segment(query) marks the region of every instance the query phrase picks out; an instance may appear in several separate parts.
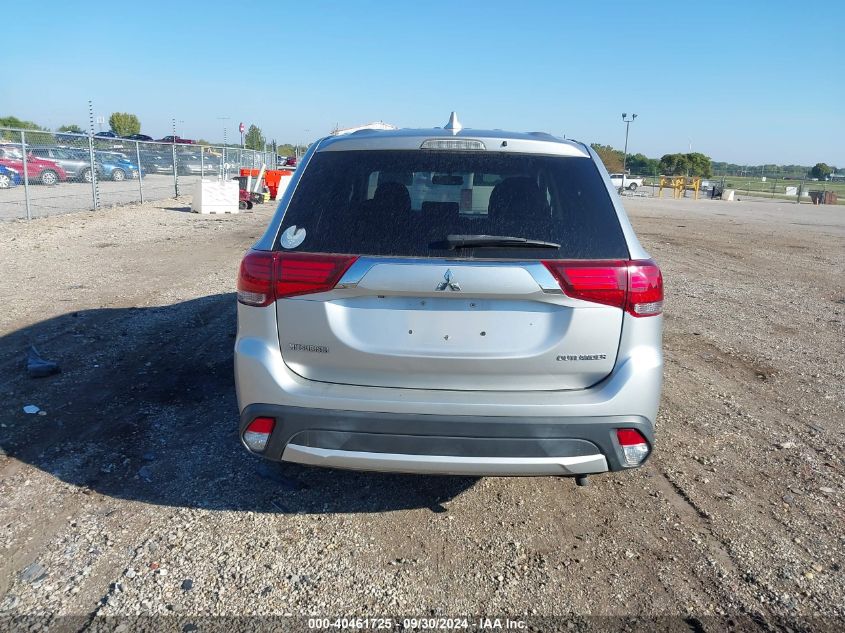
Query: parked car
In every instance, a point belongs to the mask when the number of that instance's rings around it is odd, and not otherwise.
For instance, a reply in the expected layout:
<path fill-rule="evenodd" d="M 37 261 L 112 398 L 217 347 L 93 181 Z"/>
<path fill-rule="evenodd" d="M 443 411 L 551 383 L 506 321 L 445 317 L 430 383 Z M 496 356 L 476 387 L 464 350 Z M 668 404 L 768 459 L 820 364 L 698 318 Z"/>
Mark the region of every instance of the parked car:
<path fill-rule="evenodd" d="M 634 192 L 639 187 L 643 186 L 643 178 L 619 173 L 610 174 L 610 181 L 616 189 L 624 188 Z"/>
<path fill-rule="evenodd" d="M 106 138 L 117 139 L 121 138 L 119 135 L 112 131 L 104 131 L 106 132 L 101 131 L 93 135 L 98 138 Z"/>
<path fill-rule="evenodd" d="M 194 144 L 196 141 L 189 139 L 184 139 L 178 136 L 166 136 L 158 140 L 158 142 L 182 144 Z"/>
<path fill-rule="evenodd" d="M 97 167 L 98 178 L 116 181 L 122 181 L 128 178 L 133 179 L 138 178 L 141 173 L 139 167 L 124 155 L 116 152 L 96 151 L 95 155 Z"/>
<path fill-rule="evenodd" d="M 34 147 L 30 150 L 33 155 L 38 157 L 54 161 L 67 173 L 68 178 L 77 181 L 90 183 L 92 178 L 92 173 L 90 163 L 90 155 L 88 150 L 69 148 Z"/>
<path fill-rule="evenodd" d="M 322 138 L 308 149 L 287 190 L 294 194 L 279 207 L 264 234 L 242 260 L 237 287 L 238 328 L 234 352 L 241 441 L 251 453 L 268 459 L 351 469 L 470 475 L 570 475 L 581 485 L 589 474 L 638 468 L 651 455 L 662 380 L 662 275 L 637 239 L 601 160 L 588 144 L 541 135 L 462 129 L 454 115 L 445 129 L 380 131 Z M 465 188 L 456 202 L 450 198 L 455 174 Z"/>
<path fill-rule="evenodd" d="M 64 132 L 55 134 L 55 140 L 58 145 L 73 145 L 81 142 L 87 144 L 87 133 L 79 133 Z"/>
<path fill-rule="evenodd" d="M 5 189 L 17 186 L 23 181 L 17 170 L 1 165 L 0 166 L 0 189 Z"/>
<path fill-rule="evenodd" d="M 140 157 L 141 167 L 144 173 L 157 174 L 173 174 L 172 152 L 168 149 L 141 149 L 139 153 Z"/>
<path fill-rule="evenodd" d="M 150 136 L 142 134 L 133 134 L 128 136 L 122 137 L 128 140 L 145 141 L 153 141 L 154 139 Z"/>
<path fill-rule="evenodd" d="M 28 181 L 32 183 L 38 183 L 46 185 L 53 185 L 59 182 L 66 181 L 68 177 L 65 171 L 53 161 L 27 155 L 26 176 Z M 12 145 L 0 146 L 0 165 L 13 169 L 23 178 L 25 173 L 22 153 L 19 146 Z"/>
<path fill-rule="evenodd" d="M 212 174 L 219 170 L 219 159 L 207 154 L 205 154 L 201 157 L 199 152 L 177 152 L 176 156 L 178 173 L 184 175 L 201 175 Z"/>

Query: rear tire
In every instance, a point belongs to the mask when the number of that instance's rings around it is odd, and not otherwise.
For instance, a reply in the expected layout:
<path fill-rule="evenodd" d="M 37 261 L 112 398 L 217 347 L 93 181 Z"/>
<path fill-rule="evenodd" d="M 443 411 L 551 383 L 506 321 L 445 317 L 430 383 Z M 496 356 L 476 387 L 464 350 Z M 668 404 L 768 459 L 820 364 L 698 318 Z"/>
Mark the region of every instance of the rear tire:
<path fill-rule="evenodd" d="M 247 208 L 247 202 L 242 200 L 240 201 L 239 202 L 239 209 L 242 210 L 246 210 Z"/>
<path fill-rule="evenodd" d="M 637 183 L 633 182 L 629 184 L 628 189 L 630 191 L 635 191 L 638 187 Z"/>
<path fill-rule="evenodd" d="M 112 180 L 118 182 L 126 180 L 126 174 L 123 170 L 118 168 L 112 172 Z"/>
<path fill-rule="evenodd" d="M 11 187 L 11 177 L 7 174 L 0 174 L 0 189 L 6 189 Z"/>
<path fill-rule="evenodd" d="M 55 171 L 49 170 L 43 170 L 39 178 L 39 182 L 44 185 L 51 186 L 56 184 L 59 180 L 58 175 Z"/>
<path fill-rule="evenodd" d="M 79 177 L 80 182 L 91 183 L 92 181 L 92 170 L 89 168 L 85 168 Z"/>

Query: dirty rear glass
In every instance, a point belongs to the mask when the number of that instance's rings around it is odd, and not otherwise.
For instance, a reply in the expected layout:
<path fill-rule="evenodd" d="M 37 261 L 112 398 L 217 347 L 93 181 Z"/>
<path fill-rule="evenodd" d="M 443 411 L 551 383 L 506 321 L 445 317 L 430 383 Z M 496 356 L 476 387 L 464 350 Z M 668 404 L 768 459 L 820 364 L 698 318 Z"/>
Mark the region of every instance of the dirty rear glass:
<path fill-rule="evenodd" d="M 608 192 L 594 163 L 588 158 L 493 153 L 413 150 L 409 151 L 333 151 L 314 154 L 305 171 L 283 219 L 282 230 L 295 226 L 308 235 L 295 251 L 410 257 L 464 257 L 529 259 L 542 258 L 607 259 L 628 257 L 626 243 Z M 450 235 L 491 235 L 523 238 L 559 244 L 559 248 L 496 246 L 449 248 L 445 240 Z"/>

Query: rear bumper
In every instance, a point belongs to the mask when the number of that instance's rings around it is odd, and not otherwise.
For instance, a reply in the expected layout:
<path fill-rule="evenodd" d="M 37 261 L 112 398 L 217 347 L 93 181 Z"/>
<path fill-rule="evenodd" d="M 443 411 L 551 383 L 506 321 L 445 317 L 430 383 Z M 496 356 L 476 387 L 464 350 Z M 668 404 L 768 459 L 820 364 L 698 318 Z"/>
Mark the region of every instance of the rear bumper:
<path fill-rule="evenodd" d="M 577 475 L 629 469 L 616 439 L 616 428 L 637 428 L 652 446 L 654 436 L 652 422 L 639 416 L 571 417 L 567 418 L 491 416 L 453 416 L 418 414 L 377 413 L 255 404 L 245 408 L 241 415 L 240 436 L 255 417 L 274 417 L 276 425 L 265 450 L 261 455 L 269 460 L 294 462 L 335 468 L 433 474 L 490 475 Z"/>

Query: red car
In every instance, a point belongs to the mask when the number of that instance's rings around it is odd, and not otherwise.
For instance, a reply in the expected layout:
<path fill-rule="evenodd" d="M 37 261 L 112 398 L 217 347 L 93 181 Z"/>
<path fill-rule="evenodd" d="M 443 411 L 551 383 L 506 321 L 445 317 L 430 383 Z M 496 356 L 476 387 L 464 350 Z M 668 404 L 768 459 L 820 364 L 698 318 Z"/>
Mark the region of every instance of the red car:
<path fill-rule="evenodd" d="M 29 153 L 27 160 L 27 177 L 30 182 L 39 182 L 45 185 L 51 185 L 68 180 L 67 173 L 56 162 L 36 157 Z M 22 156 L 19 148 L 13 147 L 0 147 L 0 165 L 17 170 L 23 180 L 24 170 Z"/>

